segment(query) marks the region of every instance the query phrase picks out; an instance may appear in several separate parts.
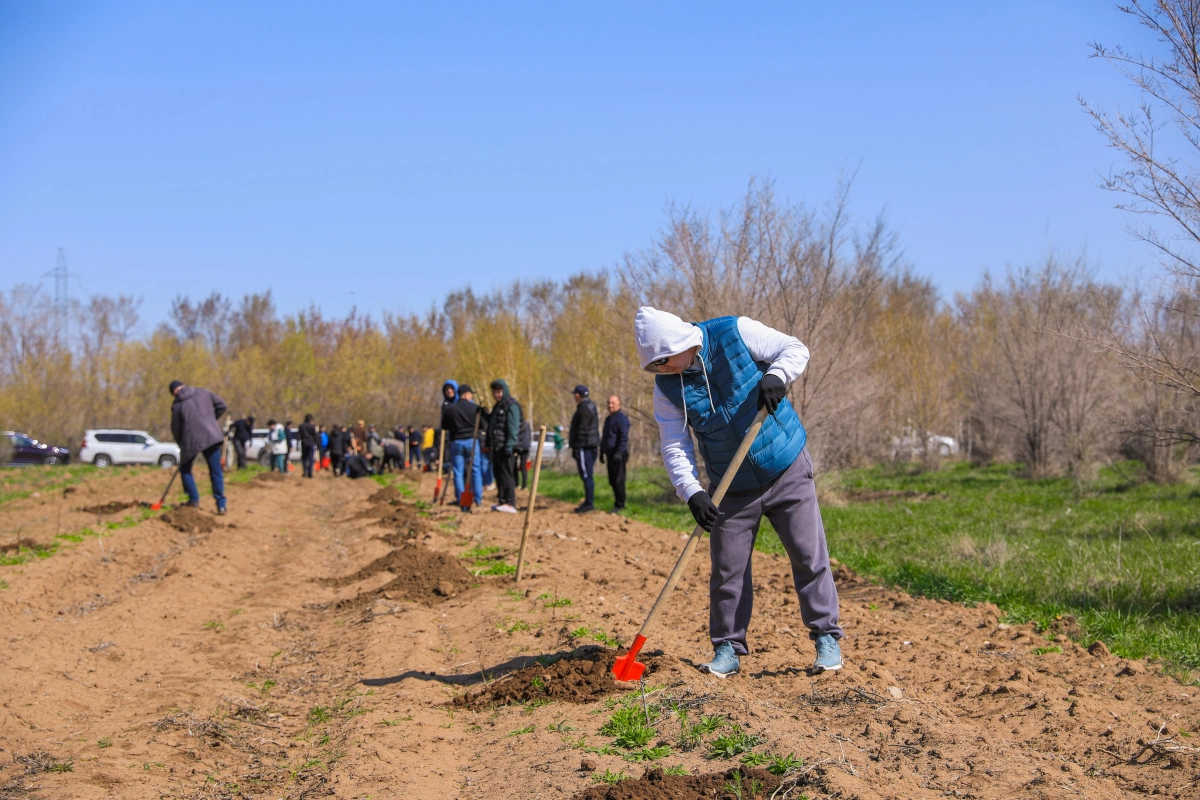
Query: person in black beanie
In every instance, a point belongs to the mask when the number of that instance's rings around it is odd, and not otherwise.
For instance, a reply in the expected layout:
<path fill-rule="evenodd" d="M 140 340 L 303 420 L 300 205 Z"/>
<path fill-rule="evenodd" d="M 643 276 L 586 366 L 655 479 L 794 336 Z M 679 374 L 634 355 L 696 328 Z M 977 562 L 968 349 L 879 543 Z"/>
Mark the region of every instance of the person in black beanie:
<path fill-rule="evenodd" d="M 594 465 L 597 457 L 600 440 L 598 413 L 594 402 L 590 399 L 588 387 L 582 384 L 576 386 L 573 392 L 577 407 L 571 421 L 568 443 L 584 486 L 585 496 L 584 502 L 575 509 L 575 513 L 586 513 L 594 510 Z"/>

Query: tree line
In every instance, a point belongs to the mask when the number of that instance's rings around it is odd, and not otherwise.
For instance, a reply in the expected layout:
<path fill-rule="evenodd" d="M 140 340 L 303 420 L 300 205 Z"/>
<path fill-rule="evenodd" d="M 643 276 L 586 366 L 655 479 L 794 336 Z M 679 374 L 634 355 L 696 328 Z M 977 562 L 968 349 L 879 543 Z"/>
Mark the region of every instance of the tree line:
<path fill-rule="evenodd" d="M 131 297 L 94 297 L 71 308 L 67 327 L 39 288 L 23 284 L 0 296 L 0 424 L 51 441 L 72 443 L 89 427 L 136 427 L 164 436 L 169 416 L 168 382 L 176 378 L 212 389 L 226 399 L 233 414 L 299 419 L 309 412 L 328 422 L 437 424 L 441 383 L 449 377 L 478 386 L 503 377 L 536 424 L 566 424 L 573 409 L 570 388 L 586 383 L 596 397 L 619 393 L 633 424 L 635 456 L 652 459 L 658 441 L 652 417 L 652 378 L 638 368 L 631 324 L 636 307 L 646 303 L 695 321 L 731 313 L 750 316 L 797 337 L 811 349 L 811 363 L 789 394 L 809 431 L 812 454 L 825 468 L 861 465 L 897 457 L 896 439 L 937 434 L 958 439 L 961 456 L 978 462 L 1019 461 L 1035 476 L 1066 474 L 1085 480 L 1099 464 L 1126 457 L 1140 459 L 1158 480 L 1175 477 L 1191 452 L 1186 433 L 1195 414 L 1188 397 L 1128 363 L 1103 337 L 1120 334 L 1122 342 L 1152 341 L 1179 351 L 1195 346 L 1192 325 L 1150 325 L 1141 293 L 1094 277 L 1083 260 L 1049 255 L 1041 262 L 982 277 L 974 289 L 949 299 L 902 261 L 895 236 L 882 219 L 860 221 L 851 216 L 849 180 L 818 206 L 781 200 L 770 181 L 752 180 L 741 200 L 717 215 L 670 207 L 661 232 L 645 250 L 630 254 L 609 272 L 577 274 L 564 281 L 518 282 L 495 292 L 455 291 L 427 314 L 327 317 L 316 307 L 283 315 L 268 292 L 241 297 L 175 298 L 166 323 L 138 336 L 139 302 Z M 921 458 L 933 466 L 943 455 L 931 446 Z M 1192 296 L 1181 292 L 1169 302 L 1187 304 Z"/>

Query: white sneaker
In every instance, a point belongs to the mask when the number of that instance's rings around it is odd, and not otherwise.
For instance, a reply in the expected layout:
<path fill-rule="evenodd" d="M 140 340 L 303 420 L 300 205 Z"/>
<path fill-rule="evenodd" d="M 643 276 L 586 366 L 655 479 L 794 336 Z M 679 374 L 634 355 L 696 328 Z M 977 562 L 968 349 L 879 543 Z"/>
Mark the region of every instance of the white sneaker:
<path fill-rule="evenodd" d="M 514 514 L 518 513 L 516 508 L 511 505 L 507 504 L 498 505 L 492 505 L 492 510 L 497 512 L 510 513 Z"/>

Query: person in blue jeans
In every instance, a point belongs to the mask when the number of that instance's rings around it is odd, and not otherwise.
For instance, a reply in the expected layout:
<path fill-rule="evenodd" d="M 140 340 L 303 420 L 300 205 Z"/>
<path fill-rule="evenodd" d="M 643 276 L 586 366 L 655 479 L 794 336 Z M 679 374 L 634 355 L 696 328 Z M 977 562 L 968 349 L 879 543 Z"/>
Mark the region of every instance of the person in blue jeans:
<path fill-rule="evenodd" d="M 227 409 L 222 399 L 208 390 L 186 385 L 177 380 L 170 383 L 169 390 L 175 398 L 172 405 L 171 430 L 176 442 L 180 447 L 179 471 L 183 487 L 189 498 L 189 506 L 200 507 L 200 497 L 192 472 L 195 457 L 202 455 L 208 466 L 213 496 L 216 502 L 218 516 L 227 513 L 220 451 L 225 437 L 218 421 Z"/>
<path fill-rule="evenodd" d="M 458 387 L 459 399 L 443 406 L 441 427 L 449 441 L 449 456 L 457 499 L 461 498 L 465 487 L 465 472 L 467 464 L 471 462 L 471 479 L 474 496 L 474 505 L 480 505 L 483 492 L 482 457 L 480 444 L 473 439 L 476 417 L 481 411 L 474 402 L 471 387 L 465 384 Z M 465 511 L 470 510 L 459 502 L 460 508 Z"/>

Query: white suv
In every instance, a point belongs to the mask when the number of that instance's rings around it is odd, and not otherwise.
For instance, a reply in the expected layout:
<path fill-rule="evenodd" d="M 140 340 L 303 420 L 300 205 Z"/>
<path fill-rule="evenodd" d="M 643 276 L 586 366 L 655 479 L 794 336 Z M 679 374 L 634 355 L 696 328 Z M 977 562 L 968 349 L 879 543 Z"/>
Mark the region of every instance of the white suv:
<path fill-rule="evenodd" d="M 173 467 L 179 463 L 180 449 L 176 444 L 159 442 L 146 432 L 122 429 L 98 429 L 86 431 L 80 452 L 80 460 L 102 468 L 115 464 L 157 464 L 164 468 Z"/>

